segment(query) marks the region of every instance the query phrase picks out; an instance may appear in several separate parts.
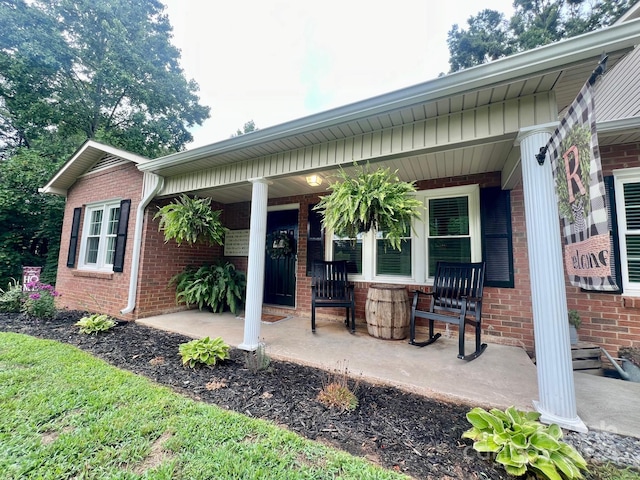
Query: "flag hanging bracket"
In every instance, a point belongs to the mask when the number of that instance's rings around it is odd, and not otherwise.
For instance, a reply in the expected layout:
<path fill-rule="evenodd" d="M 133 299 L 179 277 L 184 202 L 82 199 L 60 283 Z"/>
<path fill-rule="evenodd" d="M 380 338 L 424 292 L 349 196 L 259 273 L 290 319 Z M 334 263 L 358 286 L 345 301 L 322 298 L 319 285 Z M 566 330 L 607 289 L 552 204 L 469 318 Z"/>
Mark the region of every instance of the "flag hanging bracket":
<path fill-rule="evenodd" d="M 603 54 L 599 63 L 592 73 L 588 81 L 591 86 L 593 86 L 598 77 L 604 73 L 606 69 L 606 65 L 608 57 L 608 55 L 604 54 Z"/>
<path fill-rule="evenodd" d="M 540 148 L 539 153 L 535 155 L 536 159 L 538 162 L 538 164 L 542 166 L 544 164 L 548 148 L 549 147 L 545 146 Z"/>
<path fill-rule="evenodd" d="M 600 61 L 598 65 L 594 70 L 588 80 L 589 85 L 593 86 L 595 83 L 598 77 L 604 73 L 606 69 L 606 63 L 609 55 L 603 54 Z M 539 153 L 534 156 L 541 167 L 545 162 L 546 156 L 548 149 L 548 144 L 540 148 Z"/>

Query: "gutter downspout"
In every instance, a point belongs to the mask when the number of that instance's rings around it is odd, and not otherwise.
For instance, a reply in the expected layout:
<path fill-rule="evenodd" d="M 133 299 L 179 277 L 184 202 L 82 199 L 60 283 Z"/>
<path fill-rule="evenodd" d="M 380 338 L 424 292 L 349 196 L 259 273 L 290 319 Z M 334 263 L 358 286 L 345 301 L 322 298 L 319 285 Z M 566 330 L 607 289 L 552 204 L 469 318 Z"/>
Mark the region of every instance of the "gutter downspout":
<path fill-rule="evenodd" d="M 119 312 L 124 315 L 131 313 L 135 308 L 137 293 L 137 285 L 139 268 L 140 254 L 142 242 L 142 233 L 144 217 L 144 211 L 150 202 L 162 188 L 164 184 L 164 177 L 150 173 L 144 173 L 150 176 L 155 180 L 155 184 L 147 193 L 143 198 L 137 207 L 133 249 L 132 255 L 131 266 L 130 280 L 128 296 L 128 303 L 126 307 Z"/>

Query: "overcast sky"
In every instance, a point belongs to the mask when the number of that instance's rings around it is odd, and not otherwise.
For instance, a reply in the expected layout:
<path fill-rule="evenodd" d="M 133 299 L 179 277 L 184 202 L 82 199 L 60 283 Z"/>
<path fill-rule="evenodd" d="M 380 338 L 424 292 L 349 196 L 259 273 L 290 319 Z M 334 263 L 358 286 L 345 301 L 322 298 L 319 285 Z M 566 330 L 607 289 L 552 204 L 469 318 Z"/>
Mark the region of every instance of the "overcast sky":
<path fill-rule="evenodd" d="M 466 27 L 466 20 L 484 8 L 491 8 L 511 16 L 513 0 L 397 0 L 382 2 L 355 0 L 164 0 L 174 32 L 173 42 L 181 51 L 181 64 L 188 78 L 199 83 L 201 103 L 211 108 L 211 116 L 202 127 L 193 130 L 194 142 L 188 145 L 189 149 L 226 139 L 252 119 L 258 128 L 264 128 L 426 81 L 448 71 L 447 33 L 455 23 Z"/>

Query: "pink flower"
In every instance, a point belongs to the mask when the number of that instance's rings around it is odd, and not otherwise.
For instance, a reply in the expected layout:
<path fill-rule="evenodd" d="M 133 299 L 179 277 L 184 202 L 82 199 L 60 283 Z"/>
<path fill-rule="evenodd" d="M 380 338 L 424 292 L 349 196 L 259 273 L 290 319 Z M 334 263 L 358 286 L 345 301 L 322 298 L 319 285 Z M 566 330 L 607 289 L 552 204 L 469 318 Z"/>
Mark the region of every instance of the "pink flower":
<path fill-rule="evenodd" d="M 41 295 L 38 293 L 32 293 L 34 294 L 30 294 L 29 297 L 30 299 L 37 300 L 41 298 Z"/>

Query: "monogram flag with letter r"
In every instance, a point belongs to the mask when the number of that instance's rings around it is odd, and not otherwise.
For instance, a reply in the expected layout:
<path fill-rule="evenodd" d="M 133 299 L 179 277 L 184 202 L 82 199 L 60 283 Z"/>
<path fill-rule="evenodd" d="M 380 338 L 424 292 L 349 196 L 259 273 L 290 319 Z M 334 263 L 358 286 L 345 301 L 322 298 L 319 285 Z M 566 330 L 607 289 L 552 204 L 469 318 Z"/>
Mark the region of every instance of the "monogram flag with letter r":
<path fill-rule="evenodd" d="M 612 274 L 612 245 L 607 219 L 604 187 L 596 129 L 595 106 L 592 82 L 588 81 L 582 88 L 548 143 L 564 240 L 564 260 L 566 270 L 572 285 L 588 290 L 611 291 L 619 289 Z"/>

